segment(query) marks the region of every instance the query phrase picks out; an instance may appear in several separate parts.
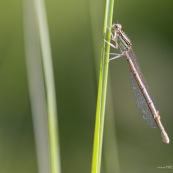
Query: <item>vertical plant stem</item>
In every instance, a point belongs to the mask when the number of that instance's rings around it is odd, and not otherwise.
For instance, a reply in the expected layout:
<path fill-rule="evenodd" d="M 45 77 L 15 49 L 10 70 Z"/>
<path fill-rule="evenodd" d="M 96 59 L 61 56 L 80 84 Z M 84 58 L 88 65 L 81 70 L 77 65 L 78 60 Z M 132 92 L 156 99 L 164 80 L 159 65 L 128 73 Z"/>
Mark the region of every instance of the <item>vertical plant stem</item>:
<path fill-rule="evenodd" d="M 49 35 L 45 9 L 44 2 L 43 0 L 34 0 L 36 13 L 37 15 L 38 27 L 40 38 L 41 51 L 42 55 L 43 66 L 43 70 L 45 79 L 46 91 L 47 100 L 48 120 L 49 135 L 50 155 L 50 161 L 51 173 L 59 173 L 61 172 L 60 163 L 60 155 L 58 129 L 57 113 L 55 88 L 52 60 L 51 52 Z"/>
<path fill-rule="evenodd" d="M 37 158 L 38 168 L 38 172 L 41 173 L 50 173 L 50 167 L 49 150 L 48 135 L 47 114 L 46 103 L 45 90 L 43 77 L 42 66 L 40 51 L 40 47 L 38 33 L 38 29 L 36 23 L 37 22 L 35 16 L 35 10 L 33 1 L 24 0 L 23 3 L 23 16 L 24 28 L 25 48 L 26 64 L 27 68 L 27 72 L 29 89 L 31 104 L 33 123 L 36 148 Z"/>
<path fill-rule="evenodd" d="M 96 120 L 95 124 L 94 141 L 93 151 L 92 166 L 92 173 L 100 173 L 101 163 L 102 150 L 103 136 L 104 125 L 105 107 L 106 99 L 107 81 L 108 75 L 109 57 L 109 53 L 110 47 L 107 43 L 106 45 L 103 41 L 101 58 L 100 67 L 99 81 L 98 90 L 97 106 L 96 115 Z M 104 24 L 104 31 L 103 29 L 104 39 L 110 41 L 110 33 L 106 26 L 108 26 L 110 27 L 112 23 L 113 9 L 114 4 L 114 0 L 107 0 L 106 3 L 105 15 Z"/>

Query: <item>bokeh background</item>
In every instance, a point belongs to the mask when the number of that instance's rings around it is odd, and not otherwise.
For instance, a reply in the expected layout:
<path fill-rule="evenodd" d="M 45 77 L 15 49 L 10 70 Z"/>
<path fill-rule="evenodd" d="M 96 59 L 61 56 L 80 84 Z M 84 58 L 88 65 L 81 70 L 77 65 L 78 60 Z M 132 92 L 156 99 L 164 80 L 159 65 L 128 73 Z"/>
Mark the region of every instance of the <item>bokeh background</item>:
<path fill-rule="evenodd" d="M 158 129 L 151 129 L 142 118 L 137 108 L 131 86 L 129 74 L 129 67 L 124 57 L 110 63 L 108 88 L 109 94 L 106 108 L 105 129 L 103 150 L 102 173 L 114 171 L 118 166 L 121 173 L 141 173 L 148 172 L 159 173 L 172 171 L 173 167 L 173 66 L 173 0 L 140 0 L 115 0 L 114 15 L 114 23 L 118 22 L 122 24 L 124 30 L 132 41 L 134 50 L 138 58 L 143 73 L 146 79 L 161 115 L 163 123 L 170 137 L 171 141 L 169 145 L 163 144 Z M 80 0 L 66 1 L 60 1 L 46 0 L 47 17 L 48 19 L 55 77 L 60 137 L 61 155 L 62 173 L 88 173 L 91 169 L 92 150 L 97 94 L 97 88 L 100 56 L 103 37 L 102 33 L 104 17 L 105 1 Z M 36 151 L 30 101 L 26 68 L 25 55 L 23 15 L 23 0 L 12 0 L 0 1 L 0 172 L 5 173 L 37 173 L 38 169 L 36 155 Z M 116 141 L 116 145 L 111 148 L 111 142 L 110 136 Z M 110 132 L 110 128 L 115 130 Z M 110 159 L 109 163 L 105 162 Z"/>

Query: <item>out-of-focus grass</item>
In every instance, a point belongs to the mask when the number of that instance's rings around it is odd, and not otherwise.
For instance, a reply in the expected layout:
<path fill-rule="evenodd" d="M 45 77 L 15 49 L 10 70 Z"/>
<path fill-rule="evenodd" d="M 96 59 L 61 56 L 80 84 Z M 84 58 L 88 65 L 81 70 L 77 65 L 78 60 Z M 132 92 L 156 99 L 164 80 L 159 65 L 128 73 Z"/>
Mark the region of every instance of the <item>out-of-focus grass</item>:
<path fill-rule="evenodd" d="M 43 77 L 43 73 L 41 57 L 40 50 L 40 41 L 38 32 L 36 12 L 35 11 L 35 7 L 33 1 L 24 0 L 23 8 L 24 18 L 23 16 L 24 24 L 24 29 L 25 47 L 26 65 L 27 69 L 28 81 L 30 95 L 30 99 L 32 112 L 33 124 L 35 140 L 36 150 L 37 156 L 38 172 L 41 173 L 50 173 L 50 158 L 49 145 L 48 130 L 47 115 L 47 111 L 44 81 Z"/>
<path fill-rule="evenodd" d="M 54 74 L 52 60 L 51 47 L 50 43 L 48 26 L 47 19 L 46 11 L 44 3 L 44 0 L 35 0 L 34 2 L 36 14 L 38 25 L 38 30 L 40 41 L 41 54 L 43 66 L 43 71 L 45 83 L 46 102 L 47 110 L 47 115 L 49 142 L 50 162 L 50 172 L 53 173 L 60 173 L 61 171 L 60 158 L 60 148 L 59 141 L 58 122 L 57 111 L 56 94 L 55 89 Z"/>

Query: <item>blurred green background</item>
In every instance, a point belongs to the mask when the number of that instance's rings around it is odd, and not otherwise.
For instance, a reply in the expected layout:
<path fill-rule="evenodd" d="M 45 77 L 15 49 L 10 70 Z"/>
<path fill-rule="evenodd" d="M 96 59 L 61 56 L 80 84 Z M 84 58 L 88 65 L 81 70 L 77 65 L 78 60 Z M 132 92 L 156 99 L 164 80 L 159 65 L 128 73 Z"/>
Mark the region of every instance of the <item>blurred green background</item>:
<path fill-rule="evenodd" d="M 122 173 L 142 173 L 147 172 L 160 173 L 173 170 L 173 123 L 173 118 L 172 114 L 173 110 L 173 10 L 173 0 L 162 0 L 158 1 L 154 0 L 133 0 L 129 1 L 121 0 L 115 0 L 114 17 L 114 23 L 118 22 L 122 24 L 124 30 L 132 41 L 134 51 L 138 58 L 143 73 L 147 81 L 162 118 L 162 121 L 169 135 L 171 141 L 169 145 L 163 144 L 158 129 L 153 129 L 147 126 L 136 106 L 130 82 L 129 73 L 129 68 L 125 58 L 122 58 L 111 62 L 109 70 L 109 84 L 108 88 L 112 87 L 111 95 L 113 111 L 113 119 L 116 137 L 118 149 L 119 166 Z M 92 150 L 97 94 L 97 87 L 101 46 L 103 39 L 102 33 L 104 17 L 105 1 L 91 0 L 55 1 L 53 0 L 46 0 L 46 5 L 54 67 L 56 86 L 58 113 L 60 137 L 61 155 L 62 173 L 88 173 L 91 169 Z M 11 1 L 8 0 L 0 2 L 0 91 L 0 172 L 5 173 L 38 173 L 33 125 L 26 70 L 24 37 L 23 18 L 23 2 L 20 0 Z M 107 104 L 107 112 L 105 121 L 106 125 L 105 132 L 109 127 L 109 115 L 110 104 Z M 102 173 L 108 172 L 106 165 L 103 159 Z M 110 158 L 115 164 L 111 166 L 115 168 L 118 163 L 114 160 L 113 153 Z M 104 158 L 106 151 L 111 149 L 104 146 L 103 158 Z M 107 139 L 109 133 L 105 133 L 104 139 Z M 162 167 L 170 166 L 170 169 L 166 168 L 158 169 Z"/>

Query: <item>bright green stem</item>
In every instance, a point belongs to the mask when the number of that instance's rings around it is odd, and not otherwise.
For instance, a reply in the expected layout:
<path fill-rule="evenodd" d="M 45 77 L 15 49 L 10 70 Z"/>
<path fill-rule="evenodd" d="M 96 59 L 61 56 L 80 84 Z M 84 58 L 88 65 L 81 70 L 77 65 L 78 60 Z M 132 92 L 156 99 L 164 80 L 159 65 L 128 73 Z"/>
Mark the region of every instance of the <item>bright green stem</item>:
<path fill-rule="evenodd" d="M 50 161 L 51 173 L 59 173 L 61 172 L 60 165 L 60 154 L 58 132 L 57 107 L 56 109 L 55 86 L 54 81 L 53 68 L 51 52 L 49 35 L 45 9 L 44 2 L 43 0 L 34 0 L 36 13 L 37 15 L 38 28 L 40 37 L 40 42 L 42 58 L 43 66 L 43 70 L 45 79 L 46 91 L 47 100 L 48 120 L 49 135 L 50 155 Z"/>
<path fill-rule="evenodd" d="M 106 44 L 103 42 L 101 58 L 100 67 L 99 81 L 98 92 L 97 104 L 96 117 L 95 127 L 94 140 L 93 152 L 92 165 L 92 173 L 100 173 L 101 163 L 102 150 L 103 136 L 104 124 L 105 108 L 106 100 L 107 82 L 108 74 L 109 58 L 109 54 L 110 46 L 107 44 Z M 110 27 L 112 23 L 113 10 L 114 4 L 114 0 L 107 0 L 106 3 L 105 15 L 104 26 L 104 32 L 103 30 L 105 40 L 110 41 L 110 32 L 107 27 L 108 26 Z"/>

